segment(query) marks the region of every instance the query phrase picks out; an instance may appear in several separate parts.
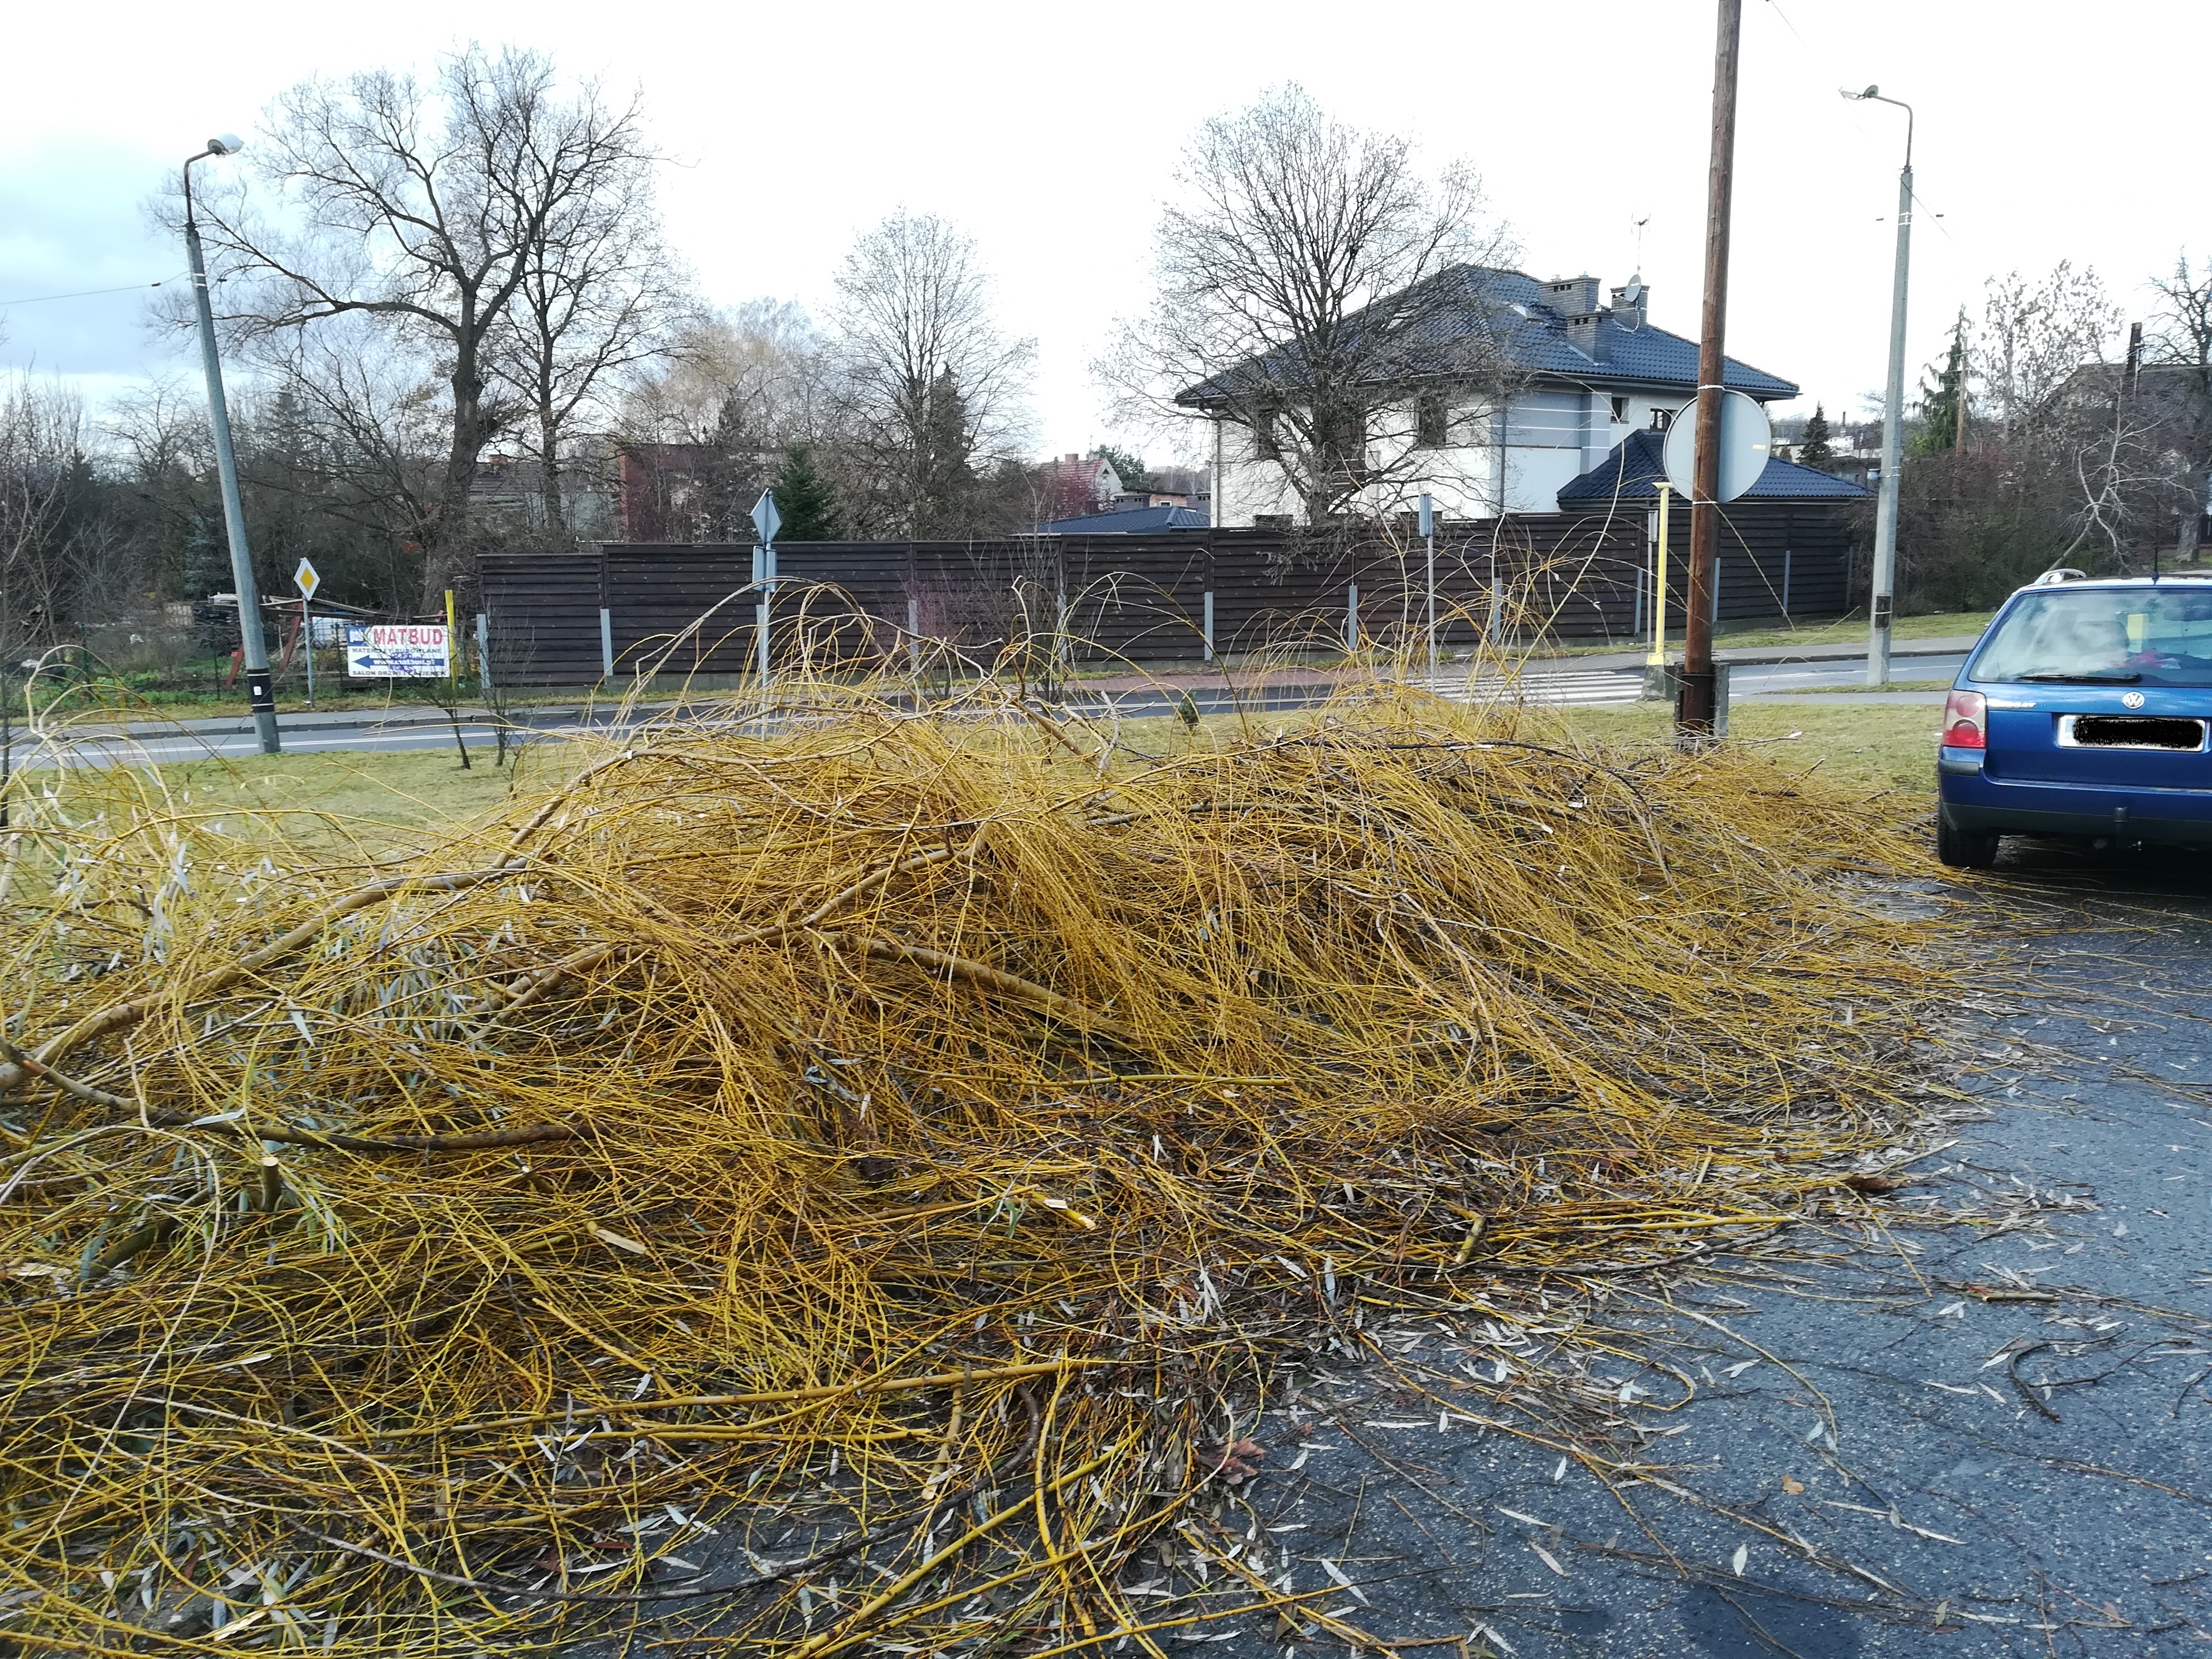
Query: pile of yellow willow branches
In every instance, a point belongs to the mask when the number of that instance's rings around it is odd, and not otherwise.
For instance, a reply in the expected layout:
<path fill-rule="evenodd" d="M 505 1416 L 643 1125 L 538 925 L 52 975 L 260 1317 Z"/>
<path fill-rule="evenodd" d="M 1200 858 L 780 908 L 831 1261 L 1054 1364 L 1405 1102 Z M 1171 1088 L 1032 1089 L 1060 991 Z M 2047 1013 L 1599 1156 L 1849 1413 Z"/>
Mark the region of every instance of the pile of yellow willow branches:
<path fill-rule="evenodd" d="M 169 799 L 149 772 L 80 770 L 20 816 L 6 855 L 0 1085 L 1 1647 L 83 1655 L 275 1650 L 389 1656 L 532 1651 L 678 1615 L 724 1652 L 947 1651 L 993 1632 L 1026 1632 L 1020 1652 L 1088 1650 L 1158 1618 L 1120 1593 L 1123 1564 L 1242 1455 L 1217 1402 L 1255 1398 L 1277 1357 L 1411 1297 L 1480 1310 L 1499 1285 L 1687 1258 L 1796 1215 L 1905 1116 L 1930 930 L 1868 905 L 1867 887 L 1921 866 L 1883 807 L 1792 779 L 1751 752 L 1581 746 L 1522 714 L 1477 718 L 1392 696 L 1335 705 L 1289 732 L 1178 735 L 1162 756 L 1009 703 L 921 715 L 853 701 L 767 735 L 670 723 L 608 748 L 568 747 L 507 810 L 365 865 L 306 867 L 249 814 Z M 745 1514 L 783 1516 L 781 1559 L 737 1540 Z"/>

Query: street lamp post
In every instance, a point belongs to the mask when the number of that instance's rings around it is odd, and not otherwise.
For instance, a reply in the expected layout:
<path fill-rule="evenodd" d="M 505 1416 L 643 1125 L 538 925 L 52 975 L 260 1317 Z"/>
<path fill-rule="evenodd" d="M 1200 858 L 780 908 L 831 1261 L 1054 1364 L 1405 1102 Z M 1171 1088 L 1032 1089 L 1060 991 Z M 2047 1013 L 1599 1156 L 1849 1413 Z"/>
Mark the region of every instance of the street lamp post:
<path fill-rule="evenodd" d="M 259 599 L 252 566 L 202 248 L 193 210 L 191 168 L 199 160 L 236 154 L 243 142 L 234 135 L 219 135 L 184 164 L 185 232 L 234 580 L 240 612 L 242 665 L 262 752 L 273 755 L 281 751 L 270 665 L 261 622 Z"/>
<path fill-rule="evenodd" d="M 1912 146 L 1913 112 L 1909 103 L 1882 96 L 1872 84 L 1861 91 L 1840 89 L 1846 100 L 1888 103 L 1906 111 L 1908 125 L 1904 163 L 1900 172 L 1892 310 L 1875 553 L 1871 584 L 1866 684 L 1879 687 L 1889 683 L 1901 453 L 1909 256 L 1913 199 Z"/>

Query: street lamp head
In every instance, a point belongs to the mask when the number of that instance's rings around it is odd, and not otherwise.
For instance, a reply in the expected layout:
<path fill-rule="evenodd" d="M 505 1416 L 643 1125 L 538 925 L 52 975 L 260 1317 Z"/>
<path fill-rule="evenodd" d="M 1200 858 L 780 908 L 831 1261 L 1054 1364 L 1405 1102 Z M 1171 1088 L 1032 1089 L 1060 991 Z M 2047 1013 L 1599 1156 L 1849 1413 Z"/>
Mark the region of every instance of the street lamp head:
<path fill-rule="evenodd" d="M 1839 94 L 1848 100 L 1855 101 L 1878 99 L 1880 95 L 1878 85 L 1869 85 L 1863 90 L 1856 90 L 1847 88 L 1838 88 Z"/>
<path fill-rule="evenodd" d="M 244 148 L 244 140 L 237 135 L 226 133 L 210 138 L 206 143 L 206 154 L 216 156 L 234 155 Z"/>

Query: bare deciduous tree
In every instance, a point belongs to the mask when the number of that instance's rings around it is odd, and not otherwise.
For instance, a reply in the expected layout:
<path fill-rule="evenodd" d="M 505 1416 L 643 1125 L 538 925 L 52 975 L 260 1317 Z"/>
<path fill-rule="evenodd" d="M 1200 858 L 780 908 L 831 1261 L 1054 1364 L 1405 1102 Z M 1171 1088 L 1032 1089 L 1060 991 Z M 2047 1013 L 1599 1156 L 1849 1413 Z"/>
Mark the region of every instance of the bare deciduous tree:
<path fill-rule="evenodd" d="M 1157 235 L 1158 295 L 1147 318 L 1129 326 L 1101 374 L 1121 389 L 1129 415 L 1198 409 L 1242 428 L 1253 457 L 1278 468 L 1291 495 L 1316 524 L 1364 497 L 1376 506 L 1413 462 L 1424 403 L 1457 396 L 1496 404 L 1505 373 L 1501 320 L 1486 307 L 1483 287 L 1455 267 L 1496 265 L 1510 253 L 1504 231 L 1484 223 L 1479 179 L 1464 164 L 1448 167 L 1432 181 L 1419 172 L 1408 141 L 1336 122 L 1292 84 L 1242 112 L 1206 121 L 1192 141 L 1177 178 L 1187 197 L 1164 211 Z"/>
<path fill-rule="evenodd" d="M 308 82 L 278 100 L 267 139 L 252 153 L 282 201 L 273 216 L 249 213 L 239 191 L 203 202 L 202 216 L 210 242 L 231 269 L 229 325 L 258 343 L 293 337 L 341 318 L 368 316 L 381 324 L 393 349 L 437 365 L 447 402 L 444 459 L 420 506 L 427 592 L 452 583 L 465 556 L 471 490 L 482 451 L 515 412 L 496 396 L 494 356 L 532 273 L 576 252 L 561 228 L 649 210 L 640 177 L 648 158 L 637 104 L 608 106 L 593 86 L 562 96 L 550 61 L 533 52 L 507 50 L 495 57 L 473 46 L 445 63 L 433 88 L 388 72 L 361 73 L 340 83 Z"/>
<path fill-rule="evenodd" d="M 1988 282 L 1978 354 L 1981 379 L 2008 471 L 2021 481 L 2041 471 L 2072 480 L 2063 562 L 2100 554 L 2114 569 L 2125 570 L 2146 544 L 2161 543 L 2177 517 L 2191 541 L 2195 514 L 2181 510 L 2202 494 L 2188 482 L 2201 441 L 2185 398 L 2176 400 L 2171 366 L 2154 361 L 2161 342 L 2154 337 L 2151 373 L 2132 347 L 2124 362 L 2113 351 L 2124 319 L 2094 270 L 2063 262 L 2033 283 L 2015 272 Z M 2186 378 L 2189 275 L 2185 263 L 2176 285 L 2159 284 L 2168 302 L 2169 348 L 2182 343 L 2181 367 Z"/>
<path fill-rule="evenodd" d="M 2171 440 L 2177 453 L 2181 514 L 2179 556 L 2185 562 L 2196 556 L 2212 464 L 2212 264 L 2192 267 L 2187 253 L 2178 254 L 2172 276 L 2150 283 L 2160 298 L 2153 340 L 2172 390 L 2167 400 L 2171 411 Z"/>
<path fill-rule="evenodd" d="M 1975 355 L 1976 368 L 1990 414 L 2005 440 L 2027 439 L 2066 417 L 2065 393 L 2083 366 L 2106 362 L 2122 319 L 2094 270 L 2061 261 L 2048 276 L 2033 283 L 2017 271 L 1988 280 Z"/>
<path fill-rule="evenodd" d="M 732 425 L 774 444 L 819 441 L 827 432 L 827 346 L 805 311 L 790 301 L 757 298 L 721 312 L 695 312 L 675 325 L 661 351 L 631 376 L 620 405 L 617 430 L 628 441 L 697 444 L 713 441 L 718 431 Z"/>
<path fill-rule="evenodd" d="M 615 431 L 623 452 L 623 491 L 634 526 L 687 540 L 750 537 L 750 508 L 793 447 L 820 446 L 833 466 L 838 452 L 830 440 L 830 368 L 826 345 L 803 309 L 787 301 L 754 300 L 722 312 L 694 312 L 675 328 L 665 350 L 635 373 L 620 402 Z"/>
<path fill-rule="evenodd" d="M 123 574 L 120 542 L 96 501 L 81 400 L 71 392 L 17 374 L 0 381 L 0 829 L 7 828 L 15 701 L 23 684 L 21 663 L 28 654 L 44 654 L 94 610 L 114 605 Z"/>
<path fill-rule="evenodd" d="M 1009 457 L 1021 431 L 1033 343 L 1006 339 L 994 322 L 988 286 L 971 240 L 940 217 L 900 211 L 860 237 L 837 277 L 832 332 L 842 443 L 850 453 L 849 502 L 860 520 L 881 533 L 920 537 L 960 535 L 975 530 L 983 465 Z"/>
<path fill-rule="evenodd" d="M 535 464 L 544 527 L 557 541 L 574 530 L 562 480 L 577 421 L 587 413 L 608 415 L 626 371 L 659 357 L 684 311 L 684 281 L 663 240 L 653 196 L 652 157 L 640 150 L 609 161 L 595 186 L 560 198 L 529 244 L 522 280 L 487 355 L 491 376 L 516 406 L 518 437 Z"/>
<path fill-rule="evenodd" d="M 365 532 L 370 544 L 386 550 L 387 564 L 375 585 L 388 604 L 404 607 L 415 593 L 433 586 L 423 554 L 441 532 L 439 452 L 446 447 L 447 411 L 434 371 L 417 356 L 390 351 L 388 335 L 368 319 L 355 317 L 270 342 L 261 360 L 273 373 L 268 402 L 283 401 L 291 423 L 312 447 L 312 463 L 292 479 L 275 479 L 254 426 L 241 464 L 248 478 L 279 494 L 289 487 L 312 491 L 319 512 Z"/>
<path fill-rule="evenodd" d="M 82 402 L 73 392 L 17 374 L 0 382 L 0 657 L 29 644 L 45 646 L 60 639 L 117 586 L 112 528 L 98 508 Z"/>

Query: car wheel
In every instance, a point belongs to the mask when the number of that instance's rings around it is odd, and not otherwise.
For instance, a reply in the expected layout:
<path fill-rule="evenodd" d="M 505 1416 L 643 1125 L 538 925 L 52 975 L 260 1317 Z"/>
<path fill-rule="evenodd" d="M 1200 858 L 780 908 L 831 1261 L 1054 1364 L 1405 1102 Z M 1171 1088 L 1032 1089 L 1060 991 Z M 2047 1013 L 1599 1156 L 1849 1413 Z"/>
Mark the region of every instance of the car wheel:
<path fill-rule="evenodd" d="M 1995 864 L 2001 836 L 1995 831 L 1969 831 L 1954 825 L 1947 815 L 1939 812 L 1936 837 L 1936 854 L 1940 862 L 1953 868 L 1987 869 Z"/>

